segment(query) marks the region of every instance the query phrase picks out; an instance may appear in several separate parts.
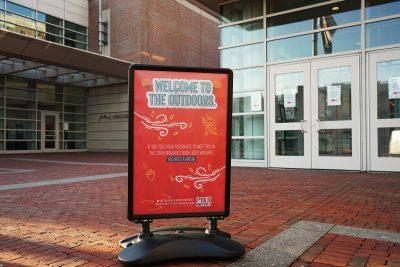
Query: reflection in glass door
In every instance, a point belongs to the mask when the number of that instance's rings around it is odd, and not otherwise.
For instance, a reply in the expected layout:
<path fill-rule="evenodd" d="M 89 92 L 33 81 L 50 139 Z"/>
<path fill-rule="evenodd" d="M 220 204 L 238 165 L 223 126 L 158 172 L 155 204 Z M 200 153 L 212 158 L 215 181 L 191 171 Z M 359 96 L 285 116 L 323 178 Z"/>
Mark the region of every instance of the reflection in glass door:
<path fill-rule="evenodd" d="M 370 91 L 369 93 L 370 99 L 370 128 L 369 135 L 370 143 L 369 163 L 370 170 L 383 171 L 400 171 L 400 50 L 380 52 L 373 53 L 368 56 L 369 72 L 369 79 L 368 83 Z"/>
<path fill-rule="evenodd" d="M 269 76 L 271 82 L 270 125 L 270 163 L 271 167 L 298 168 L 311 168 L 310 148 L 311 146 L 310 134 L 308 130 L 309 126 L 310 108 L 309 82 L 310 74 L 309 62 L 302 64 L 297 64 L 271 67 Z"/>
<path fill-rule="evenodd" d="M 334 59 L 316 61 L 311 63 L 311 87 L 312 139 L 313 143 L 312 150 L 312 168 L 321 169 L 329 169 L 360 170 L 361 166 L 360 133 L 360 110 L 358 56 L 353 56 Z"/>
<path fill-rule="evenodd" d="M 59 114 L 56 112 L 43 112 L 42 110 L 41 125 L 41 145 L 42 151 L 57 151 L 59 148 Z"/>

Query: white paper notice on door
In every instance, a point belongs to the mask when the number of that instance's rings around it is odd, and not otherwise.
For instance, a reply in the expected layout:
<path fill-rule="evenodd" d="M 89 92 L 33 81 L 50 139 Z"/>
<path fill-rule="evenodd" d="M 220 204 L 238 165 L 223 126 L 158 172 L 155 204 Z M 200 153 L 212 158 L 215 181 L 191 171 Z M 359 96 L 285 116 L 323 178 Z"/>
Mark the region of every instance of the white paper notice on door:
<path fill-rule="evenodd" d="M 329 85 L 331 86 L 327 86 L 327 105 L 330 106 L 337 106 L 341 105 L 341 85 Z"/>
<path fill-rule="evenodd" d="M 400 97 L 400 77 L 390 77 L 388 80 L 388 89 L 389 99 L 399 99 Z"/>
<path fill-rule="evenodd" d="M 251 95 L 251 111 L 254 112 L 262 111 L 262 93 L 260 92 L 252 92 Z"/>
<path fill-rule="evenodd" d="M 285 108 L 296 107 L 296 89 L 292 88 L 290 89 L 285 89 L 284 92 L 284 106 Z"/>

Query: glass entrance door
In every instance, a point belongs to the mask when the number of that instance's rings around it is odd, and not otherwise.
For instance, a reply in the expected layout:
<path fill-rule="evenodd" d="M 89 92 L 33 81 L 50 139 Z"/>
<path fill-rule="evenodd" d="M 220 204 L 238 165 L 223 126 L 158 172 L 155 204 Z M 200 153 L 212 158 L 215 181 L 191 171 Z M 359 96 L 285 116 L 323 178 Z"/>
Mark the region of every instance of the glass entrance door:
<path fill-rule="evenodd" d="M 269 68 L 270 74 L 270 133 L 270 167 L 299 168 L 360 170 L 361 166 L 360 129 L 359 71 L 358 56 L 331 59 L 326 59 L 312 62 L 287 65 L 273 66 Z"/>
<path fill-rule="evenodd" d="M 55 112 L 42 112 L 41 123 L 41 147 L 42 151 L 57 151 L 59 148 L 59 114 Z"/>
<path fill-rule="evenodd" d="M 382 52 L 375 52 L 368 55 L 368 73 L 369 79 L 368 83 L 369 87 L 369 101 L 370 105 L 369 116 L 370 120 L 369 143 L 370 147 L 369 160 L 369 166 L 370 170 L 379 171 L 400 171 L 400 51 L 397 50 Z"/>
<path fill-rule="evenodd" d="M 312 168 L 324 169 L 360 170 L 361 166 L 360 129 L 360 109 L 359 82 L 359 63 L 358 56 L 353 56 L 334 59 L 316 61 L 311 63 L 311 88 L 312 152 Z"/>
<path fill-rule="evenodd" d="M 309 129 L 310 115 L 310 66 L 308 62 L 301 64 L 296 64 L 280 66 L 275 66 L 270 68 L 270 86 L 271 90 L 270 105 L 270 152 L 270 167 L 297 168 L 311 168 L 311 137 Z"/>

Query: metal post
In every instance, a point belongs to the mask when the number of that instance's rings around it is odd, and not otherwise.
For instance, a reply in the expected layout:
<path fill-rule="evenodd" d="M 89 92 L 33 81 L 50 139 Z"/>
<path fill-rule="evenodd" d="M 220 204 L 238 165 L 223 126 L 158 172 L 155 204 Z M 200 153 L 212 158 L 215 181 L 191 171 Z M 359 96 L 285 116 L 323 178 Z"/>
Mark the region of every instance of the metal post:
<path fill-rule="evenodd" d="M 220 231 L 218 229 L 217 224 L 218 218 L 216 217 L 210 217 L 209 219 L 208 217 L 209 223 L 209 228 L 205 230 L 207 234 L 211 234 L 218 235 Z"/>
<path fill-rule="evenodd" d="M 150 223 L 153 221 L 151 220 L 144 220 L 140 222 L 142 227 L 141 232 L 138 237 L 141 239 L 146 238 L 152 237 L 153 235 L 153 234 L 150 230 Z"/>
<path fill-rule="evenodd" d="M 99 36 L 98 39 L 99 48 L 99 52 L 102 53 L 103 41 L 103 30 L 102 13 L 102 0 L 98 0 L 98 32 Z"/>

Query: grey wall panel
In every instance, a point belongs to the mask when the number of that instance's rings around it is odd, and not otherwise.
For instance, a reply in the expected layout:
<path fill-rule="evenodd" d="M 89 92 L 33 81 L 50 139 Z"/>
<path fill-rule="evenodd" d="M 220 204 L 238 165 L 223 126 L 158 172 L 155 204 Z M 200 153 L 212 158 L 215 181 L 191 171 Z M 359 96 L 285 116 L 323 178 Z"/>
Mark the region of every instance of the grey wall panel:
<path fill-rule="evenodd" d="M 101 123 L 120 122 L 127 122 L 127 116 L 128 112 L 126 111 L 122 112 L 105 113 L 91 114 L 87 115 L 87 120 L 88 124 L 91 123 Z M 119 116 L 117 115 L 121 115 L 123 116 L 122 118 Z"/>
<path fill-rule="evenodd" d="M 92 122 L 88 124 L 87 129 L 88 132 L 93 132 L 116 131 L 120 131 L 120 130 L 128 132 L 128 125 L 127 120 L 121 120 L 123 121 L 119 121 L 99 122 Z"/>
<path fill-rule="evenodd" d="M 88 104 L 89 105 L 107 104 L 110 103 L 127 103 L 128 101 L 128 94 L 126 93 L 115 93 L 117 94 L 112 94 L 96 96 L 90 96 L 87 98 Z"/>
<path fill-rule="evenodd" d="M 37 9 L 37 0 L 12 0 L 11 2 L 24 6 L 25 6 L 32 9 Z"/>
<path fill-rule="evenodd" d="M 37 6 L 37 10 L 57 17 L 63 19 L 82 25 L 88 27 L 89 18 L 89 14 L 88 1 L 86 0 L 35 0 Z"/>
<path fill-rule="evenodd" d="M 117 85 L 110 87 L 112 86 L 101 87 L 89 90 L 88 95 L 90 97 L 92 96 L 107 95 L 114 93 L 128 93 L 128 85 L 126 84 L 120 84 L 122 85 Z"/>
<path fill-rule="evenodd" d="M 128 149 L 128 141 L 87 141 L 88 151 L 127 151 Z"/>
<path fill-rule="evenodd" d="M 115 130 L 111 131 L 106 131 L 92 132 L 88 132 L 87 135 L 88 140 L 95 141 L 127 141 L 128 137 L 128 132 L 126 131 L 118 131 Z"/>
<path fill-rule="evenodd" d="M 126 85 L 118 85 L 89 89 L 87 101 L 87 141 L 87 149 L 90 151 L 126 151 L 128 148 L 128 99 L 127 86 Z"/>
<path fill-rule="evenodd" d="M 114 112 L 127 112 L 128 110 L 128 103 L 107 103 L 109 104 L 90 105 L 87 110 L 88 114 L 98 114 Z"/>

